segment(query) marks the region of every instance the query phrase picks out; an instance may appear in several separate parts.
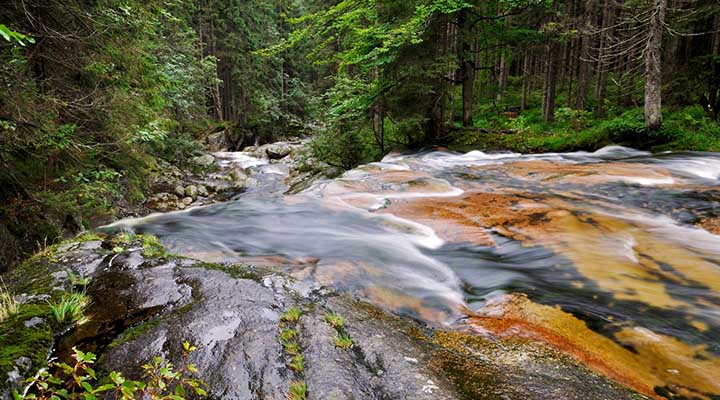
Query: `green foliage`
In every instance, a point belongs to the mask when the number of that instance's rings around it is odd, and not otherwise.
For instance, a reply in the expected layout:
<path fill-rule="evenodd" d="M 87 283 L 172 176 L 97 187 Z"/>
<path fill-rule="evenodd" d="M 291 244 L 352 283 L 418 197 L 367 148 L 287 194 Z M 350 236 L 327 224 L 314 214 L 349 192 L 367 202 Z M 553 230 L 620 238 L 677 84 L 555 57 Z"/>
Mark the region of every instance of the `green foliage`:
<path fill-rule="evenodd" d="M 325 321 L 337 330 L 343 329 L 345 322 L 345 321 L 344 317 L 331 311 L 328 311 L 325 315 Z"/>
<path fill-rule="evenodd" d="M 298 308 L 293 306 L 289 308 L 286 312 L 282 314 L 281 319 L 282 321 L 286 322 L 293 323 L 297 322 L 302 314 L 301 310 Z"/>
<path fill-rule="evenodd" d="M 11 294 L 1 277 L 0 278 L 0 324 L 6 320 L 19 312 L 19 305 L 12 293 Z"/>
<path fill-rule="evenodd" d="M 35 42 L 34 38 L 14 31 L 9 28 L 4 24 L 0 24 L 0 36 L 7 41 L 12 43 L 16 43 L 22 46 L 24 46 L 28 43 L 34 44 Z"/>
<path fill-rule="evenodd" d="M 299 373 L 303 372 L 304 368 L 304 357 L 300 354 L 293 356 L 290 363 L 289 362 L 289 367 L 294 371 L 298 373 Z"/>
<path fill-rule="evenodd" d="M 545 124 L 539 116 L 538 109 L 531 109 L 514 119 L 499 116 L 488 119 L 476 119 L 476 129 L 458 131 L 455 138 L 455 147 L 462 149 L 466 147 L 479 147 L 494 150 L 511 150 L 521 152 L 545 152 L 587 150 L 592 151 L 611 144 L 618 144 L 654 150 L 687 150 L 716 151 L 720 150 L 720 124 L 711 120 L 700 106 L 692 106 L 664 113 L 664 125 L 659 131 L 651 132 L 645 126 L 641 109 L 632 109 L 609 119 L 598 120 L 591 117 L 585 112 L 572 111 L 571 117 L 564 115 L 552 124 Z M 583 122 L 579 125 L 572 121 L 582 115 Z M 507 134 L 498 132 L 507 129 L 513 130 L 517 133 Z"/>
<path fill-rule="evenodd" d="M 286 343 L 292 341 L 294 341 L 297 337 L 297 331 L 294 329 L 290 328 L 286 328 L 281 331 L 280 337 L 281 343 Z"/>
<path fill-rule="evenodd" d="M 143 256 L 148 258 L 161 257 L 165 258 L 169 256 L 166 250 L 157 237 L 149 234 L 144 234 L 139 236 L 141 236 L 143 244 Z"/>
<path fill-rule="evenodd" d="M 308 388 L 306 382 L 302 381 L 293 381 L 290 385 L 288 396 L 288 400 L 305 400 L 307 396 Z"/>
<path fill-rule="evenodd" d="M 52 313 L 58 323 L 62 323 L 69 322 L 81 324 L 88 321 L 84 314 L 91 301 L 84 292 L 78 292 L 76 293 L 64 293 L 59 301 L 52 300 L 48 300 Z"/>
<path fill-rule="evenodd" d="M 187 376 L 198 371 L 195 365 L 187 362 L 190 353 L 197 349 L 186 341 L 183 345 L 183 364 L 177 369 L 172 363 L 155 356 L 151 362 L 143 365 L 144 379 L 138 381 L 126 379 L 121 373 L 113 371 L 109 375 L 110 383 L 98 384 L 96 372 L 92 367 L 96 360 L 95 354 L 81 351 L 74 347 L 72 358 L 76 360 L 73 366 L 63 363 L 53 363 L 53 367 L 58 370 L 58 374 L 52 375 L 45 369 L 41 370 L 36 377 L 30 378 L 28 387 L 33 389 L 33 393 L 14 394 L 15 400 L 30 399 L 53 400 L 51 399 L 87 400 L 96 399 L 108 395 L 125 400 L 145 399 L 158 400 L 180 400 L 196 396 L 203 397 L 207 395 L 202 381 Z"/>
<path fill-rule="evenodd" d="M 580 130 L 588 127 L 589 123 L 594 118 L 591 112 L 584 110 L 577 110 L 565 107 L 560 107 L 555 112 L 555 119 L 557 123 L 571 126 L 575 130 Z"/>
<path fill-rule="evenodd" d="M 334 339 L 334 343 L 335 347 L 345 350 L 347 350 L 352 348 L 354 344 L 352 339 L 348 333 L 344 332 L 339 332 L 335 337 Z"/>
<path fill-rule="evenodd" d="M 131 1 L 88 2 L 50 0 L 38 8 L 7 7 L 6 17 L 13 21 L 14 30 L 35 32 L 44 40 L 36 46 L 14 46 L 0 54 L 0 72 L 4 83 L 0 87 L 0 153 L 3 214 L 23 213 L 12 208 L 15 204 L 34 205 L 44 214 L 58 214 L 61 221 L 68 215 L 83 217 L 85 225 L 112 214 L 116 203 L 126 196 L 132 203 L 142 200 L 141 189 L 145 187 L 159 157 L 183 162 L 199 147 L 191 135 L 206 126 L 207 114 L 206 103 L 209 87 L 216 83 L 215 58 L 202 56 L 202 47 L 197 34 L 191 25 L 193 4 L 185 2 L 151 2 Z M 38 230 L 19 218 L 9 228 L 20 236 L 28 235 L 31 242 L 44 240 L 33 233 Z M 0 25 L 0 37 L 15 42 L 30 43 L 32 39 Z M 46 239 L 53 240 L 58 232 Z"/>
<path fill-rule="evenodd" d="M 297 342 L 291 341 L 289 342 L 282 343 L 284 351 L 289 355 L 294 356 L 300 354 L 301 350 L 300 346 Z"/>

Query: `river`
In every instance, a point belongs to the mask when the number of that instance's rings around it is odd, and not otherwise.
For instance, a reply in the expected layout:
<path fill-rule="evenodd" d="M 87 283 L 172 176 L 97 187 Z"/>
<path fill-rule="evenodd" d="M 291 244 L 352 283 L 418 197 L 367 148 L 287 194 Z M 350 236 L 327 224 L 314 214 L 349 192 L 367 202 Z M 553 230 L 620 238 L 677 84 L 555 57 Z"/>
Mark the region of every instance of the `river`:
<path fill-rule="evenodd" d="M 390 154 L 381 162 L 361 166 L 333 180 L 320 181 L 296 195 L 283 195 L 288 168 L 239 153 L 221 155 L 224 163 L 238 163 L 251 169 L 259 185 L 226 203 L 120 222 L 114 226 L 156 235 L 174 252 L 212 262 L 232 261 L 278 266 L 313 289 L 325 286 L 353 294 L 396 313 L 417 319 L 431 326 L 470 331 L 482 335 L 541 341 L 570 353 L 590 367 L 644 393 L 665 396 L 713 398 L 720 395 L 720 267 L 720 237 L 696 225 L 701 224 L 711 230 L 718 226 L 715 214 L 720 215 L 720 153 L 673 153 L 651 154 L 613 145 L 593 153 L 527 154 L 431 151 L 411 154 Z"/>

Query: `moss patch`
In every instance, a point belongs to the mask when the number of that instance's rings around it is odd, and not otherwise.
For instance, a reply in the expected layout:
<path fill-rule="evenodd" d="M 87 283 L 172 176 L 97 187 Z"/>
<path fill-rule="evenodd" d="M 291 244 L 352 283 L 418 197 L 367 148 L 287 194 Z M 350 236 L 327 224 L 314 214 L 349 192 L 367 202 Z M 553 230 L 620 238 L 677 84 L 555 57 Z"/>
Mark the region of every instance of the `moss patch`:
<path fill-rule="evenodd" d="M 10 317 L 0 325 L 0 377 L 6 377 L 8 372 L 12 371 L 15 367 L 14 361 L 20 357 L 29 357 L 32 362 L 32 368 L 36 369 L 45 365 L 47 356 L 53 344 L 53 332 L 50 323 L 52 317 L 50 307 L 42 304 L 25 304 L 20 307 L 19 313 Z M 46 321 L 29 328 L 25 326 L 25 322 L 35 317 L 41 318 Z"/>
<path fill-rule="evenodd" d="M 271 269 L 266 267 L 262 267 L 246 264 L 226 264 L 202 262 L 198 262 L 188 266 L 192 268 L 201 268 L 220 271 L 225 273 L 234 279 L 246 279 L 260 282 L 264 277 L 273 273 Z"/>

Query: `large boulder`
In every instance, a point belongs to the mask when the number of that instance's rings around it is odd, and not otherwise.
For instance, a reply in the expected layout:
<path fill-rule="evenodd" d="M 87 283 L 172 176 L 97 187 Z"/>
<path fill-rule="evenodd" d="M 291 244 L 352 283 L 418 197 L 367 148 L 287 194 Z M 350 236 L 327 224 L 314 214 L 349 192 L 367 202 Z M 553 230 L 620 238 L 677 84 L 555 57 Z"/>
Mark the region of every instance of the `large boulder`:
<path fill-rule="evenodd" d="M 276 144 L 271 144 L 265 147 L 265 151 L 269 159 L 277 160 L 282 159 L 289 155 L 292 151 L 292 147 L 288 144 L 282 143 L 274 143 Z"/>
<path fill-rule="evenodd" d="M 271 269 L 245 265 L 211 264 L 170 255 L 150 238 L 120 236 L 104 240 L 55 246 L 45 257 L 39 257 L 13 272 L 8 280 L 11 290 L 25 297 L 33 312 L 18 319 L 11 335 L 0 335 L 0 345 L 7 360 L 0 361 L 0 373 L 11 381 L 1 380 L 3 398 L 8 398 L 10 387 L 40 368 L 48 353 L 65 360 L 74 345 L 100 354 L 96 370 L 102 376 L 114 370 L 136 379 L 143 378 L 140 366 L 158 354 L 178 365 L 184 362 L 180 344 L 187 340 L 199 347 L 187 360 L 197 365 L 199 378 L 205 381 L 210 398 L 254 399 L 287 399 L 291 385 L 300 380 L 308 385 L 307 399 L 550 399 L 634 399 L 638 395 L 592 372 L 566 356 L 534 343 L 491 340 L 461 332 L 427 329 L 412 320 L 390 315 L 375 306 L 294 280 Z M 46 299 L 58 291 L 72 290 L 69 272 L 91 278 L 86 292 L 92 299 L 87 323 L 70 328 L 51 323 Z M 331 324 L 326 316 L 331 313 L 345 317 L 341 324 Z M 282 317 L 292 307 L 301 311 L 298 318 Z M 303 362 L 290 367 L 296 354 L 301 355 Z M 344 345 L 337 344 L 339 336 L 347 338 Z M 288 341 L 296 343 L 291 350 Z"/>
<path fill-rule="evenodd" d="M 214 152 L 229 151 L 232 146 L 231 142 L 228 138 L 227 132 L 223 130 L 209 135 L 206 139 L 208 151 Z"/>
<path fill-rule="evenodd" d="M 192 159 L 193 163 L 199 166 L 204 167 L 208 167 L 214 164 L 215 160 L 213 156 L 209 154 L 205 154 L 205 155 L 195 157 Z"/>

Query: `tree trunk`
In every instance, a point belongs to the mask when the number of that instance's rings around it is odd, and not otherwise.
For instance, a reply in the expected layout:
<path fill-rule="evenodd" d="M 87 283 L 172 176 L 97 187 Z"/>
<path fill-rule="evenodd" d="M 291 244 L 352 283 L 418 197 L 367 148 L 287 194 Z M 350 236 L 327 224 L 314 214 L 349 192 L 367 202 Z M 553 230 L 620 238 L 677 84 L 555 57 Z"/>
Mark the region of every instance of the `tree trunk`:
<path fill-rule="evenodd" d="M 574 108 L 581 110 L 586 108 L 587 104 L 587 96 L 588 82 L 590 78 L 591 69 L 591 65 L 589 61 L 591 44 L 590 32 L 583 32 L 579 52 L 579 65 L 578 82 L 576 88 L 576 92 Z M 584 25 L 586 30 L 594 21 L 594 4 L 592 0 L 587 0 L 585 4 L 585 21 Z"/>
<path fill-rule="evenodd" d="M 554 41 L 546 45 L 545 78 L 543 88 L 543 98 L 542 111 L 544 122 L 553 122 L 554 120 L 556 90 L 555 90 L 557 78 L 557 61 L 556 59 L 558 50 L 557 49 L 558 45 Z"/>
<path fill-rule="evenodd" d="M 498 103 L 502 103 L 505 88 L 505 84 L 507 79 L 507 62 L 504 50 L 500 55 L 498 66 L 498 70 L 497 91 L 496 99 Z"/>
<path fill-rule="evenodd" d="M 667 0 L 654 0 L 654 4 L 651 17 L 647 44 L 645 50 L 645 79 L 644 110 L 645 124 L 649 129 L 656 130 L 660 128 L 662 123 L 661 104 L 662 70 L 661 50 Z"/>
<path fill-rule="evenodd" d="M 222 101 L 220 91 L 220 87 L 219 80 L 214 83 L 212 87 L 213 111 L 214 116 L 216 120 L 223 120 Z M 216 35 L 215 34 L 214 23 L 211 19 L 209 30 L 210 28 L 209 37 L 209 54 L 217 57 Z M 218 63 L 216 73 L 219 79 L 220 75 L 221 76 L 220 72 L 221 66 L 219 62 Z"/>
<path fill-rule="evenodd" d="M 607 82 L 609 66 L 604 61 L 608 37 L 612 36 L 615 16 L 614 0 L 605 0 L 602 25 L 603 31 L 600 41 L 598 60 L 598 74 L 596 82 L 595 96 L 597 101 L 596 114 L 596 118 L 604 118 L 606 115 L 605 101 L 607 93 Z"/>
<path fill-rule="evenodd" d="M 712 56 L 710 69 L 714 72 L 708 83 L 709 95 L 708 107 L 709 111 L 708 113 L 710 117 L 720 121 L 720 93 L 719 95 L 720 88 L 720 15 L 716 15 L 714 19 L 713 30 L 715 31 L 711 45 L 712 49 L 711 52 Z"/>
<path fill-rule="evenodd" d="M 525 48 L 523 57 L 522 76 L 522 87 L 521 102 L 520 107 L 521 111 L 525 111 L 527 107 L 528 90 L 529 86 L 528 78 L 529 72 L 529 57 L 530 59 L 529 52 Z"/>
<path fill-rule="evenodd" d="M 460 77 L 462 84 L 462 123 L 464 127 L 472 126 L 473 89 L 475 82 L 475 73 L 473 57 L 471 49 L 471 24 L 467 16 L 468 12 L 466 8 L 458 13 L 458 25 L 460 28 L 459 39 L 461 44 L 457 47 L 459 51 Z"/>

